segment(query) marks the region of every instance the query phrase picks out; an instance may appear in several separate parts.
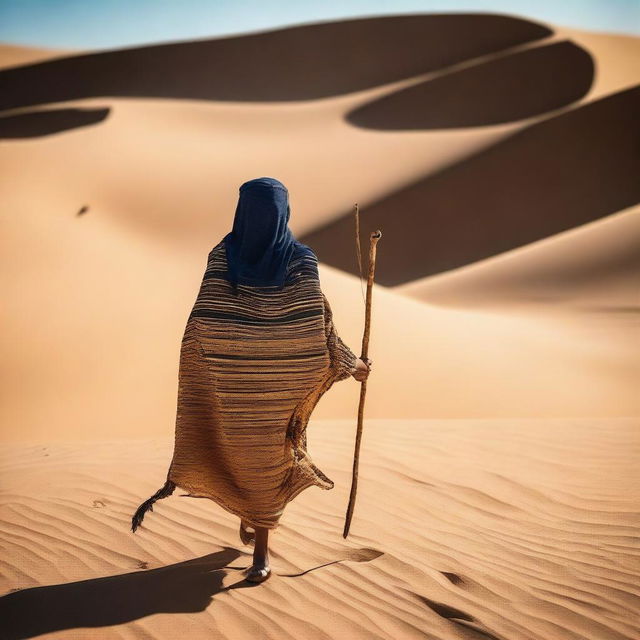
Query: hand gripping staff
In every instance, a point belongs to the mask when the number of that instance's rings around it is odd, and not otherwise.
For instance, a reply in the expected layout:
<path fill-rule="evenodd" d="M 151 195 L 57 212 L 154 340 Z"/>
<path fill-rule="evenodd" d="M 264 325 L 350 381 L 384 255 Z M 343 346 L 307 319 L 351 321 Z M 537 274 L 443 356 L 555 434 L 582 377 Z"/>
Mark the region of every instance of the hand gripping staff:
<path fill-rule="evenodd" d="M 354 509 L 357 490 L 358 470 L 360 446 L 362 437 L 364 408 L 366 394 L 367 378 L 361 382 L 356 436 L 350 496 L 343 533 L 343 539 L 348 536 L 349 530 Z M 362 343 L 362 352 L 361 359 L 367 363 L 370 332 L 372 293 L 374 278 L 376 255 L 376 246 L 383 233 L 379 230 L 370 233 L 369 259 L 365 309 L 365 322 Z M 362 273 L 359 228 L 359 207 L 355 203 L 356 239 L 357 254 L 361 279 Z"/>

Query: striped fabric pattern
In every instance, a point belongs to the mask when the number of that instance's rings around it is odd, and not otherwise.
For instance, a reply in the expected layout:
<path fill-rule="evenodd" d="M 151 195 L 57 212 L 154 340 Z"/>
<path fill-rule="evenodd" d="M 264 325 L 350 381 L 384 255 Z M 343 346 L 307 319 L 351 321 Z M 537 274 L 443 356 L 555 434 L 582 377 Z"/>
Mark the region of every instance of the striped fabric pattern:
<path fill-rule="evenodd" d="M 198 295 L 187 322 L 181 346 L 174 451 L 166 481 L 186 490 L 188 496 L 209 498 L 240 518 L 244 526 L 276 528 L 288 502 L 306 488 L 315 485 L 327 491 L 335 485 L 313 462 L 307 450 L 306 428 L 310 416 L 319 399 L 336 381 L 348 378 L 355 367 L 356 356 L 340 339 L 333 324 L 331 308 L 319 285 L 317 257 L 310 255 L 294 256 L 290 261 L 284 288 L 262 288 L 240 285 L 235 290 L 227 280 L 224 242 L 220 242 L 209 254 L 206 269 Z"/>

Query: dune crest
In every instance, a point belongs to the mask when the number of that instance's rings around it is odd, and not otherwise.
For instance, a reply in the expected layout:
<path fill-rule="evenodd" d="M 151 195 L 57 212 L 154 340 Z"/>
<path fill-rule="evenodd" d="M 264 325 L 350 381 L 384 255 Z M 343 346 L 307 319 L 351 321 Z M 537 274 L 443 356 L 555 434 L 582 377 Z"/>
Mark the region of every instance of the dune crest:
<path fill-rule="evenodd" d="M 521 18 L 495 14 L 420 14 L 359 18 L 288 27 L 243 35 L 87 53 L 0 72 L 0 110 L 102 96 L 173 98 L 227 101 L 281 101 L 318 99 L 356 91 L 412 76 L 443 66 L 547 36 L 551 33 L 549 28 Z"/>

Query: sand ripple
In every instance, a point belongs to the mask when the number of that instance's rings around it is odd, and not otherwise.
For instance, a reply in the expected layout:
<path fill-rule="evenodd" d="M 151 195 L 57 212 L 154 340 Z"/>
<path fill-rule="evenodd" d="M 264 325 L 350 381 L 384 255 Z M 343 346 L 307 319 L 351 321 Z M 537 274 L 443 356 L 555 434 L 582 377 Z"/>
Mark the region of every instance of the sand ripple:
<path fill-rule="evenodd" d="M 0 619 L 10 620 L 2 638 L 24 638 L 42 634 L 63 638 L 239 638 L 396 639 L 400 638 L 533 640 L 578 639 L 631 639 L 638 636 L 640 603 L 638 519 L 637 420 L 371 420 L 365 425 L 358 501 L 349 539 L 340 536 L 349 491 L 353 425 L 349 420 L 315 422 L 310 429 L 310 451 L 337 482 L 333 492 L 305 491 L 289 506 L 280 528 L 271 537 L 272 578 L 263 585 L 247 586 L 241 570 L 250 564 L 251 547 L 243 547 L 237 536 L 237 519 L 209 501 L 180 498 L 180 491 L 160 503 L 134 536 L 128 529 L 133 509 L 163 478 L 171 447 L 171 440 L 70 442 L 41 445 L 5 445 L 2 449 L 2 593 Z"/>

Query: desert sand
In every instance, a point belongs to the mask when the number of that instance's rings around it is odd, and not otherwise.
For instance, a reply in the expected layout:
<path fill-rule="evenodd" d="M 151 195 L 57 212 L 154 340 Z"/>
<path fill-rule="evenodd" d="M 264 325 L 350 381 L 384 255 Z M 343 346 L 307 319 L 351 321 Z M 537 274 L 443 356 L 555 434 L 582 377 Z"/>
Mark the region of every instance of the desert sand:
<path fill-rule="evenodd" d="M 81 52 L 68 49 L 65 50 L 29 47 L 11 44 L 0 43 L 0 57 L 2 68 L 4 69 L 42 62 L 47 60 L 64 56 L 74 55 Z"/>
<path fill-rule="evenodd" d="M 58 631 L 45 637 L 76 638 L 253 638 L 342 638 L 532 639 L 549 638 L 634 639 L 640 602 L 638 583 L 638 419 L 367 420 L 357 507 L 348 539 L 342 539 L 352 451 L 353 420 L 318 421 L 310 427 L 310 443 L 318 464 L 337 483 L 333 491 L 308 490 L 291 503 L 280 527 L 271 537 L 272 576 L 266 583 L 248 588 L 239 573 L 251 563 L 251 550 L 237 541 L 237 518 L 210 502 L 173 496 L 157 504 L 135 536 L 128 531 L 131 507 L 141 495 L 150 494 L 163 474 L 172 443 L 162 438 L 3 446 L 2 451 L 3 493 L 3 591 L 17 590 L 0 602 L 2 618 L 11 620 L 9 638 Z"/>
<path fill-rule="evenodd" d="M 640 633 L 638 576 L 640 376 L 638 342 L 640 245 L 637 126 L 640 38 L 590 33 L 505 16 L 458 16 L 343 21 L 224 38 L 103 52 L 56 52 L 0 46 L 0 145 L 3 287 L 1 502 L 2 572 L 0 619 L 10 619 L 8 637 L 113 638 L 401 638 L 533 640 L 634 638 Z M 320 402 L 308 431 L 313 459 L 337 484 L 333 492 L 305 491 L 290 504 L 269 548 L 274 576 L 247 592 L 238 571 L 250 564 L 252 550 L 237 538 L 238 519 L 213 503 L 173 496 L 160 502 L 135 535 L 128 530 L 133 509 L 161 485 L 171 453 L 180 339 L 204 270 L 207 253 L 231 227 L 240 183 L 263 174 L 281 179 L 290 189 L 292 232 L 318 252 L 321 278 L 341 337 L 358 353 L 364 314 L 363 287 L 357 275 L 352 205 L 360 203 L 363 246 L 370 230 L 381 228 L 370 353 L 375 365 L 368 386 L 358 500 L 348 540 L 341 535 L 349 489 L 359 383 L 340 382 Z M 257 55 L 278 70 L 270 84 L 253 71 Z M 356 44 L 371 55 L 342 63 Z"/>

